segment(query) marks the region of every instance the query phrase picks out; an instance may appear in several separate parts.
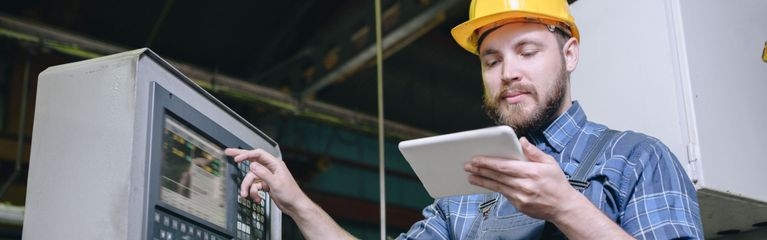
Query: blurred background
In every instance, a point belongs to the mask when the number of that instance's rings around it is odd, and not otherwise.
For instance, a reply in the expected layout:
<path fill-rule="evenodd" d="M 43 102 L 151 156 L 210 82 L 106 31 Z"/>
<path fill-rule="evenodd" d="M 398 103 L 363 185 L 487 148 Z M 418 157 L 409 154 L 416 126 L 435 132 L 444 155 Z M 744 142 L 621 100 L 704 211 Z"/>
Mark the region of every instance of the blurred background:
<path fill-rule="evenodd" d="M 119 1 L 73 0 L 25 0 L 3 2 L 0 6 L 0 184 L 6 187 L 0 193 L 0 202 L 7 206 L 24 206 L 30 142 L 33 124 L 37 75 L 47 67 L 145 47 L 149 47 L 280 144 L 286 162 L 304 190 L 346 229 L 363 239 L 378 238 L 378 163 L 374 2 L 350 0 L 298 1 L 196 1 L 152 0 Z M 393 236 L 408 229 L 411 224 L 420 219 L 420 210 L 432 201 L 395 146 L 400 140 L 490 126 L 481 106 L 482 87 L 477 58 L 460 48 L 449 35 L 449 29 L 467 19 L 468 0 L 382 0 L 382 30 L 384 34 L 384 93 L 386 149 L 387 232 Z M 0 224 L 0 238 L 16 239 L 21 237 L 21 225 Z M 289 218 L 283 218 L 284 239 L 301 239 L 300 233 Z M 240 84 L 237 88 L 221 84 L 223 79 Z M 11 179 L 18 159 L 21 163 L 17 176 Z"/>
<path fill-rule="evenodd" d="M 379 239 L 379 156 L 378 139 L 374 1 L 344 0 L 219 1 L 135 0 L 11 0 L 0 3 L 0 214 L 19 213 L 25 205 L 38 73 L 49 67 L 147 47 L 280 144 L 284 160 L 303 189 L 343 227 L 361 239 Z M 762 140 L 767 129 L 757 122 L 767 114 L 758 104 L 764 101 L 767 47 L 764 23 L 765 0 L 738 1 L 635 1 L 589 0 L 571 5 L 583 37 L 580 64 L 572 79 L 585 84 L 573 84 L 573 97 L 588 107 L 589 119 L 621 130 L 632 129 L 658 137 L 671 148 L 697 185 L 707 238 L 735 236 L 731 239 L 764 239 L 767 234 L 767 191 L 763 189 L 765 161 Z M 468 19 L 469 0 L 382 0 L 384 113 L 385 127 L 387 234 L 393 238 L 421 219 L 420 210 L 432 201 L 396 147 L 399 141 L 491 126 L 482 108 L 482 84 L 478 58 L 460 48 L 450 36 L 450 29 Z M 0 221 L 0 239 L 21 239 L 22 224 Z M 289 217 L 282 219 L 282 239 L 304 239 Z M 740 232 L 755 234 L 742 238 Z M 77 86 L 88 92 L 90 86 Z M 80 171 L 101 171 L 85 168 Z"/>

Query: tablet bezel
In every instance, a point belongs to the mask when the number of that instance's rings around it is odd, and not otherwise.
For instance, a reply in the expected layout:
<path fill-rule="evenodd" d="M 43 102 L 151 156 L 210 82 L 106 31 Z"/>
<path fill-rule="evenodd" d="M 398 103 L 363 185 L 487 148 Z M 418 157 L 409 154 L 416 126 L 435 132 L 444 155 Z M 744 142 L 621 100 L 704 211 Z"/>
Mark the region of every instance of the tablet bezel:
<path fill-rule="evenodd" d="M 400 142 L 399 149 L 418 177 L 431 197 L 437 198 L 460 195 L 488 193 L 493 191 L 488 189 L 473 185 L 468 182 L 468 173 L 464 171 L 464 164 L 474 156 L 484 156 L 526 160 L 517 137 L 512 128 L 508 126 L 497 126 L 486 128 L 416 139 Z"/>

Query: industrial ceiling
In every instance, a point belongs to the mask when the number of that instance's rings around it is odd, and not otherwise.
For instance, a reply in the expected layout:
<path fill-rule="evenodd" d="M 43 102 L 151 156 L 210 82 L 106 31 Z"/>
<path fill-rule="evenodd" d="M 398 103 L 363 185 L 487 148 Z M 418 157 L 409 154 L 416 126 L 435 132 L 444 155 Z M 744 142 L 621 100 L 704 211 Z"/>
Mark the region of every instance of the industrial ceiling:
<path fill-rule="evenodd" d="M 213 75 L 225 75 L 255 85 L 281 91 L 300 107 L 303 102 L 319 102 L 349 110 L 351 115 L 335 115 L 351 125 L 355 124 L 354 115 L 377 116 L 374 1 L 341 0 L 309 1 L 148 1 L 102 1 L 88 0 L 54 1 L 17 1 L 3 7 L 3 13 L 10 17 L 52 28 L 123 49 L 148 47 L 165 58 L 192 66 Z M 382 5 L 382 30 L 384 34 L 384 51 L 386 56 L 383 67 L 385 118 L 422 134 L 443 133 L 489 126 L 481 106 L 482 88 L 478 62 L 474 56 L 462 50 L 449 36 L 449 29 L 467 18 L 468 0 L 383 0 Z M 398 134 L 406 138 L 421 134 Z"/>

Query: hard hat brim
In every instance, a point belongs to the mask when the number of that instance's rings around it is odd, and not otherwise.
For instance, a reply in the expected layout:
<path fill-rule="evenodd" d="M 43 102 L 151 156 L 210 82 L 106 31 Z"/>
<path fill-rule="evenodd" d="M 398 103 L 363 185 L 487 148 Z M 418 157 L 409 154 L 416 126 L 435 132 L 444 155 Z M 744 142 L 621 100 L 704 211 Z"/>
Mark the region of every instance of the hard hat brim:
<path fill-rule="evenodd" d="M 477 35 L 476 37 L 477 30 L 483 27 L 496 22 L 512 19 L 519 19 L 521 20 L 538 18 L 545 21 L 562 22 L 564 21 L 557 18 L 541 14 L 524 11 L 510 11 L 506 12 L 498 13 L 467 21 L 455 27 L 451 30 L 451 34 L 456 42 L 464 49 L 476 55 L 478 50 L 477 47 Z M 568 25 L 573 37 L 580 40 L 578 29 L 573 22 L 564 22 Z"/>

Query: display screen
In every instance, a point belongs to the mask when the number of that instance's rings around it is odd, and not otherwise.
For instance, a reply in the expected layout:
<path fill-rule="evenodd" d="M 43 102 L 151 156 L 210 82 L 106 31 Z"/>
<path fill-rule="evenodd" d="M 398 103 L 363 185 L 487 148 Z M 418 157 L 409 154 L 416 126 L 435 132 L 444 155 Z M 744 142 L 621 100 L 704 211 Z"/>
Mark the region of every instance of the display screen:
<path fill-rule="evenodd" d="M 225 199 L 226 187 L 225 177 L 226 173 L 226 165 L 221 148 L 172 117 L 166 115 L 164 122 L 163 139 L 162 145 L 163 153 L 161 176 L 160 200 L 165 203 L 226 229 L 226 203 Z"/>

